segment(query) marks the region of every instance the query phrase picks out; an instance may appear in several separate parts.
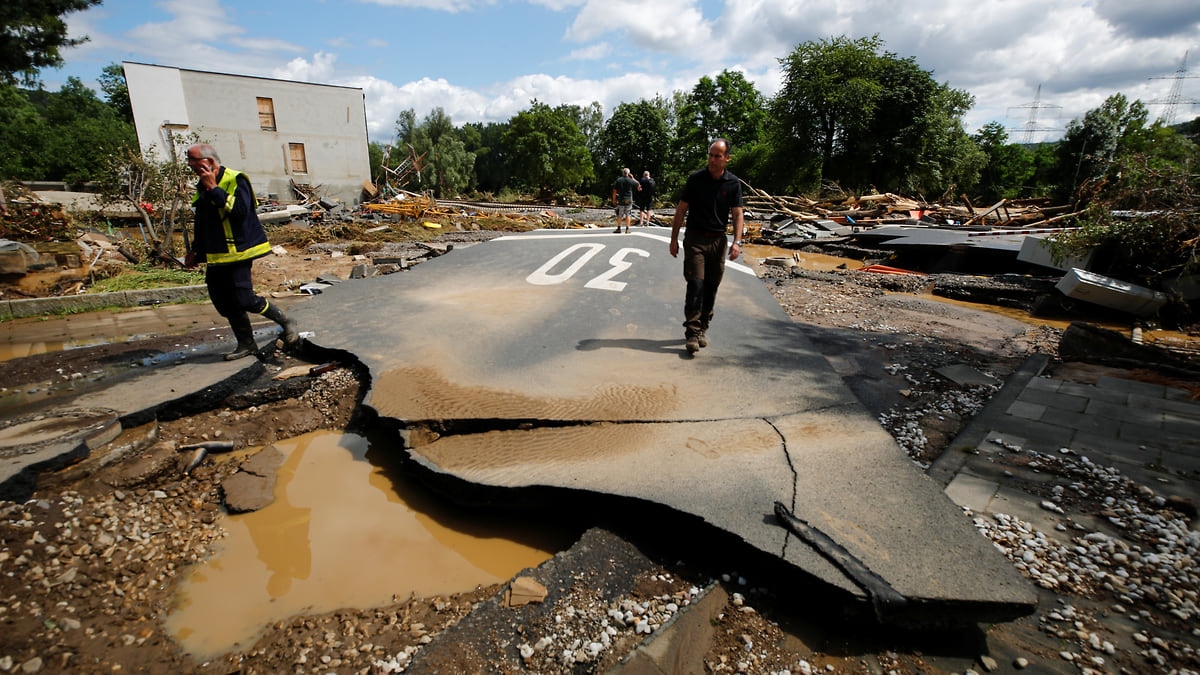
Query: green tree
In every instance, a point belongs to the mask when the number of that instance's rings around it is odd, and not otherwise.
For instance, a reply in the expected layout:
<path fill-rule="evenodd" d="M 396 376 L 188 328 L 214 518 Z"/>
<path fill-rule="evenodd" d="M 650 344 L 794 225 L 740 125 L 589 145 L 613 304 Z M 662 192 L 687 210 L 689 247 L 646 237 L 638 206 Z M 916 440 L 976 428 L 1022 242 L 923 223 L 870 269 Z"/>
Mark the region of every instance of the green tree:
<path fill-rule="evenodd" d="M 120 118 L 130 123 L 134 122 L 125 74 L 122 65 L 117 63 L 111 63 L 103 68 L 102 73 L 98 78 L 98 82 L 108 104 L 114 108 Z"/>
<path fill-rule="evenodd" d="M 71 12 L 80 11 L 99 4 L 101 0 L 5 0 L 0 7 L 0 82 L 8 84 L 22 83 L 30 87 L 36 82 L 39 70 L 46 67 L 61 67 L 63 61 L 59 49 L 80 44 L 88 38 L 71 39 L 67 37 L 67 26 L 62 16 Z"/>
<path fill-rule="evenodd" d="M 835 158 L 861 151 L 884 88 L 876 76 L 877 54 L 883 41 L 877 36 L 852 40 L 843 36 L 829 40 L 802 43 L 780 62 L 784 73 L 784 81 L 772 105 L 776 154 L 789 157 L 794 168 L 791 176 L 784 177 L 791 186 L 814 185 L 821 179 L 826 168 L 833 168 Z"/>
<path fill-rule="evenodd" d="M 510 150 L 502 138 L 509 127 L 508 123 L 490 122 L 486 124 L 478 123 L 469 123 L 462 128 L 464 132 L 471 131 L 463 136 L 467 151 L 475 154 L 475 183 L 478 190 L 494 194 L 500 192 L 508 183 L 510 176 L 508 161 Z"/>
<path fill-rule="evenodd" d="M 31 101 L 27 92 L 11 85 L 0 84 L 0 137 L 7 139 L 20 139 L 20 142 L 0 142 L 0 176 L 30 179 L 48 176 L 50 155 L 47 150 L 51 132 L 37 108 Z"/>
<path fill-rule="evenodd" d="M 415 178 L 409 185 L 419 190 L 432 190 L 435 196 L 440 198 L 454 196 L 472 188 L 474 184 L 474 154 L 468 152 L 460 135 L 454 127 L 451 118 L 439 107 L 434 109 L 417 125 L 415 112 L 411 109 L 401 111 L 395 124 L 399 142 L 398 148 L 411 147 L 417 156 L 424 155 L 423 166 L 419 180 Z M 395 152 L 398 162 L 408 156 L 408 152 Z"/>
<path fill-rule="evenodd" d="M 501 138 L 510 151 L 509 164 L 513 180 L 530 188 L 552 193 L 565 189 L 576 189 L 594 178 L 591 155 L 586 145 L 587 139 L 569 116 L 560 110 L 553 110 L 547 105 L 534 100 L 529 109 L 519 113 L 510 120 L 508 129 Z"/>
<path fill-rule="evenodd" d="M 1074 199 L 1078 188 L 1085 182 L 1101 178 L 1105 174 L 1124 143 L 1142 131 L 1148 118 L 1148 110 L 1138 99 L 1130 103 L 1124 95 L 1118 93 L 1108 97 L 1100 107 L 1087 112 L 1082 120 L 1074 119 L 1068 125 L 1065 137 L 1058 148 L 1058 193 L 1061 199 Z"/>
<path fill-rule="evenodd" d="M 20 139 L 20 143 L 5 143 L 0 150 L 0 170 L 4 175 L 32 180 L 65 180 L 72 183 L 93 180 L 112 153 L 122 146 L 137 147 L 133 126 L 119 117 L 113 108 L 102 101 L 76 78 L 70 78 L 57 93 L 40 90 L 21 90 L 4 84 L 0 89 L 0 137 Z"/>
<path fill-rule="evenodd" d="M 586 107 L 576 105 L 564 104 L 556 107 L 555 111 L 567 115 L 576 125 L 585 138 L 587 147 L 591 153 L 595 154 L 599 148 L 601 135 L 604 127 L 604 115 L 602 106 L 598 101 L 594 101 Z"/>
<path fill-rule="evenodd" d="M 877 36 L 852 40 L 845 37 L 801 44 L 781 62 L 785 80 L 771 106 L 772 166 L 785 172 L 781 182 L 794 189 L 814 188 L 821 179 L 831 179 L 850 189 L 892 190 L 908 192 L 942 191 L 957 183 L 973 184 L 985 158 L 962 127 L 962 117 L 974 102 L 969 94 L 937 82 L 911 58 L 901 58 L 883 50 L 883 41 Z"/>
<path fill-rule="evenodd" d="M 703 163 L 708 144 L 715 138 L 724 137 L 731 141 L 735 151 L 758 142 L 767 117 L 765 98 L 740 71 L 724 70 L 713 79 L 706 76 L 701 77 L 690 93 L 683 95 L 672 125 L 667 127 L 675 130 L 671 151 L 672 157 L 677 158 L 678 170 L 684 175 Z"/>
<path fill-rule="evenodd" d="M 660 109 L 653 103 L 643 99 L 636 103 L 621 103 L 607 122 L 601 137 L 601 172 L 597 177 L 601 184 L 599 188 L 603 189 L 605 183 L 615 181 L 622 168 L 628 167 L 639 177 L 644 169 L 651 171 L 652 175 L 658 175 L 668 154 L 670 137 Z"/>

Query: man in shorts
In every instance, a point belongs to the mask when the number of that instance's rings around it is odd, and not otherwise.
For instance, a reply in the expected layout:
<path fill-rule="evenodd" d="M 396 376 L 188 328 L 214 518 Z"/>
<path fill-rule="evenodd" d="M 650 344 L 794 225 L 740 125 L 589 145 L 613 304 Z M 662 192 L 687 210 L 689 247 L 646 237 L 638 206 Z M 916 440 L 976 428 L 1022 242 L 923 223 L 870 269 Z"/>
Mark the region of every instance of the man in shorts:
<path fill-rule="evenodd" d="M 630 169 L 623 167 L 622 174 L 617 180 L 613 189 L 613 201 L 616 207 L 617 227 L 614 233 L 620 233 L 623 222 L 626 234 L 630 231 L 632 208 L 635 194 L 640 188 L 638 181 L 632 177 Z"/>

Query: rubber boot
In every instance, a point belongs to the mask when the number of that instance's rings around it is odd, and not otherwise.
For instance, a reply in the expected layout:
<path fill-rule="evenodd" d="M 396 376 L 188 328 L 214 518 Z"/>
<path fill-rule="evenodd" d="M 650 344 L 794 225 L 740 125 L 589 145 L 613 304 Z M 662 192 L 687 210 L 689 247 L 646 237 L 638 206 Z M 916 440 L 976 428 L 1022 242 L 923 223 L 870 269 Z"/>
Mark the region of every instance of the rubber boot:
<path fill-rule="evenodd" d="M 254 338 L 250 320 L 244 312 L 228 319 L 237 342 L 237 346 L 233 352 L 224 355 L 224 360 L 229 361 L 243 358 L 257 353 L 258 348 Z"/>
<path fill-rule="evenodd" d="M 267 307 L 263 310 L 262 315 L 271 320 L 279 324 L 283 329 L 280 337 L 285 347 L 294 347 L 299 341 L 299 335 L 294 321 L 287 317 L 279 307 L 268 302 Z"/>

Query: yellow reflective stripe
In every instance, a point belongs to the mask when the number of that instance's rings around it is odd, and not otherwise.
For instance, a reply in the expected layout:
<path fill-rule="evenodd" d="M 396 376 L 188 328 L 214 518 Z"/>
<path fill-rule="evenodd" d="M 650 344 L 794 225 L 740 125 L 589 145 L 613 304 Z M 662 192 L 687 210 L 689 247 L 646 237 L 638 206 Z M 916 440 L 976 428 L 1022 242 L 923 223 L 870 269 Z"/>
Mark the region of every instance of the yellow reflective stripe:
<path fill-rule="evenodd" d="M 228 253 L 236 253 L 237 249 L 230 221 L 227 214 L 222 217 L 222 222 Z"/>
<path fill-rule="evenodd" d="M 209 253 L 206 257 L 207 262 L 211 264 L 216 263 L 227 263 L 236 262 L 264 255 L 271 250 L 271 245 L 268 241 L 241 252 L 232 252 L 228 254 L 219 254 Z"/>

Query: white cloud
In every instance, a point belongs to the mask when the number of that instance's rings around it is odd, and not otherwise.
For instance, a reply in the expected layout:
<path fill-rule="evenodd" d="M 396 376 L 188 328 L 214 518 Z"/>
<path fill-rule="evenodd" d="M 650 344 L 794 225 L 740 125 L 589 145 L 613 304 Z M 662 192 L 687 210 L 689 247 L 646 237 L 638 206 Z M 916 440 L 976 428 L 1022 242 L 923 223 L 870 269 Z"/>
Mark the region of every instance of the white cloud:
<path fill-rule="evenodd" d="M 418 9 L 424 9 L 444 11 L 450 13 L 455 13 L 473 9 L 478 6 L 493 3 L 489 0 L 476 1 L 470 0 L 361 0 L 368 4 L 374 4 L 391 7 L 404 7 Z"/>
<path fill-rule="evenodd" d="M 1137 38 L 1166 37 L 1194 32 L 1200 21 L 1200 3 L 1175 0 L 1139 0 L 1133 3 L 1126 0 L 1096 0 L 1094 4 L 1097 14 L 1112 24 L 1117 33 Z"/>
<path fill-rule="evenodd" d="M 1200 55 L 1200 5 L 1176 0 L 1139 0 L 1135 8 L 1120 0 L 876 0 L 667 0 L 657 3 L 616 0 L 369 0 L 352 6 L 368 18 L 382 5 L 436 10 L 417 12 L 424 30 L 438 30 L 439 59 L 431 62 L 394 31 L 364 40 L 290 31 L 283 40 L 268 24 L 243 18 L 227 0 L 166 0 L 156 5 L 170 17 L 108 35 L 102 29 L 117 11 L 103 6 L 67 15 L 72 35 L 89 34 L 91 42 L 65 52 L 69 61 L 90 60 L 96 73 L 108 61 L 135 60 L 187 68 L 359 86 L 366 91 L 371 136 L 388 135 L 398 111 L 411 107 L 421 116 L 440 105 L 456 123 L 506 120 L 536 98 L 551 105 L 601 103 L 607 114 L 618 104 L 691 89 L 700 76 L 739 69 L 768 97 L 777 91 L 783 76 L 779 61 L 801 43 L 844 35 L 851 39 L 878 34 L 889 52 L 913 58 L 939 81 L 975 95 L 977 105 L 965 118 L 970 131 L 993 119 L 1017 130 L 1028 118 L 1035 91 L 1042 84 L 1041 102 L 1062 106 L 1057 116 L 1047 107 L 1043 126 L 1060 128 L 1117 91 L 1147 101 L 1166 96 L 1172 76 L 1186 49 Z M 523 51 L 510 45 L 522 39 L 536 41 L 536 60 L 522 59 L 489 80 L 481 77 L 468 87 L 450 76 L 437 77 L 427 67 L 463 68 L 459 57 L 478 60 L 480 73 Z M 519 34 L 521 26 L 497 23 L 493 32 L 478 35 L 459 30 L 461 13 L 485 7 L 498 18 L 540 16 L 542 28 L 563 32 Z M 1184 83 L 1183 97 L 1200 98 L 1200 79 Z M 286 10 L 268 0 L 259 13 Z M 394 72 L 412 81 L 390 82 L 381 78 Z"/>
<path fill-rule="evenodd" d="M 584 42 L 594 40 L 608 33 L 624 34 L 636 47 L 666 53 L 684 53 L 700 49 L 712 33 L 709 23 L 703 16 L 693 0 L 664 0 L 652 3 L 629 0 L 587 0 L 567 32 L 567 39 Z"/>
<path fill-rule="evenodd" d="M 612 51 L 611 44 L 606 42 L 599 42 L 570 52 L 567 57 L 568 60 L 598 60 L 608 56 Z"/>
<path fill-rule="evenodd" d="M 307 82 L 328 83 L 335 78 L 334 65 L 337 59 L 336 54 L 317 52 L 310 61 L 300 57 L 292 59 L 285 67 L 272 71 L 271 76 L 275 78 Z"/>

